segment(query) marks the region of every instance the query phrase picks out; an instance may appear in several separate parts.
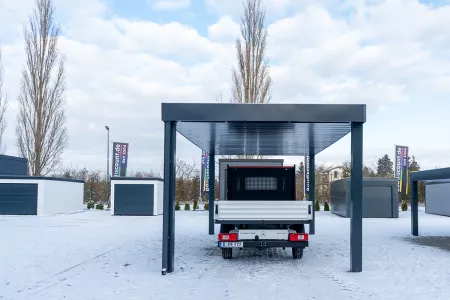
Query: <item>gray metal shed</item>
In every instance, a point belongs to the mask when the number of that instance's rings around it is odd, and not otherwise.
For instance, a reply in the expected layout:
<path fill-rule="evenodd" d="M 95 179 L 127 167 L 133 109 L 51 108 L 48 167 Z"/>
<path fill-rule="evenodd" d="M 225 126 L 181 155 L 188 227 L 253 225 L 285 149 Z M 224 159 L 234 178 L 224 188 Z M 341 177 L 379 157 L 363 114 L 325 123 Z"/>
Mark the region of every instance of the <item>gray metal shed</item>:
<path fill-rule="evenodd" d="M 27 176 L 28 174 L 28 161 L 26 158 L 4 155 L 0 155 L 0 175 L 12 175 Z"/>
<path fill-rule="evenodd" d="M 219 199 L 227 200 L 226 186 L 227 178 L 226 171 L 228 166 L 263 166 L 261 165 L 268 166 L 283 166 L 284 159 L 219 159 Z"/>
<path fill-rule="evenodd" d="M 363 218 L 399 218 L 398 193 L 398 178 L 363 178 L 363 196 L 362 200 L 363 204 Z M 330 193 L 330 211 L 334 214 L 344 217 L 351 217 L 351 199 L 350 195 L 351 185 L 350 187 L 351 179 L 349 178 L 345 178 L 331 182 Z"/>
<path fill-rule="evenodd" d="M 450 180 L 437 180 L 433 181 L 425 181 L 425 213 L 432 214 L 446 216 L 450 216 Z"/>
<path fill-rule="evenodd" d="M 441 168 L 437 169 L 421 171 L 411 172 L 410 178 L 411 188 L 411 233 L 414 237 L 419 235 L 418 208 L 419 203 L 418 198 L 418 182 L 421 181 L 447 180 L 450 180 L 450 168 Z"/>
<path fill-rule="evenodd" d="M 172 273 L 174 269 L 175 253 L 175 221 L 176 131 L 210 155 L 210 160 L 214 161 L 216 155 L 251 155 L 274 156 L 309 156 L 310 181 L 310 190 L 309 201 L 315 202 L 315 156 L 351 132 L 351 195 L 350 266 L 351 272 L 362 272 L 362 194 L 363 125 L 366 121 L 366 106 L 362 104 L 249 104 L 227 103 L 162 103 L 162 120 L 165 124 L 164 137 L 164 199 L 162 257 L 162 274 Z M 214 196 L 215 164 L 211 162 L 209 172 L 209 207 L 214 207 Z M 209 209 L 209 234 L 214 234 L 214 209 Z M 315 234 L 314 209 L 313 219 L 309 224 L 309 234 Z"/>

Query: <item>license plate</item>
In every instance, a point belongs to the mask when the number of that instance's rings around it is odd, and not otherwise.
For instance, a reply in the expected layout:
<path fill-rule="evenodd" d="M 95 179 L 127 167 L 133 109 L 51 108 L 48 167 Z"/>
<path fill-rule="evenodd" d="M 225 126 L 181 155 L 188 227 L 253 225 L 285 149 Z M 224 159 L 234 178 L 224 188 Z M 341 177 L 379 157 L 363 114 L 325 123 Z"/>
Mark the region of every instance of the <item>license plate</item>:
<path fill-rule="evenodd" d="M 219 242 L 219 247 L 224 248 L 242 248 L 243 246 L 243 242 Z"/>

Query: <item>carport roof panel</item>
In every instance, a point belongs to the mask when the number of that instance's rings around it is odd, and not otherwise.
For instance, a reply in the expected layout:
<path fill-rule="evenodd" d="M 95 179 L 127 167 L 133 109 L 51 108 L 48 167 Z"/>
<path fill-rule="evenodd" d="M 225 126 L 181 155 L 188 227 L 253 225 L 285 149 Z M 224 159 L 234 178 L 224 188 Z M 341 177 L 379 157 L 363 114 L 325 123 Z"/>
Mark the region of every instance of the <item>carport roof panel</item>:
<path fill-rule="evenodd" d="M 218 155 L 232 155 L 299 156 L 316 154 L 327 148 L 350 132 L 351 128 L 351 122 L 365 122 L 365 105 L 328 105 L 306 104 L 190 104 L 186 103 L 172 104 L 163 103 L 162 110 L 162 121 L 177 121 L 177 131 L 204 151 Z"/>
<path fill-rule="evenodd" d="M 204 122 L 273 122 L 316 123 L 343 123 L 360 122 L 364 123 L 366 120 L 366 105 L 362 104 L 249 104 L 227 103 L 162 103 L 162 121 Z"/>

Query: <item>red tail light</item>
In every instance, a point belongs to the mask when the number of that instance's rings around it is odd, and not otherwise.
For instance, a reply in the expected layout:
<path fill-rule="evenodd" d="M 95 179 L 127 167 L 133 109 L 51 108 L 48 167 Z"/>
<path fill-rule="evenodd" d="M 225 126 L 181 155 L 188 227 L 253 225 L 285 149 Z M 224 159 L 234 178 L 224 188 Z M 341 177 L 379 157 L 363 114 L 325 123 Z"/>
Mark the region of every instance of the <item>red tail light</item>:
<path fill-rule="evenodd" d="M 308 241 L 308 234 L 306 233 L 290 233 L 289 236 L 289 241 L 295 242 L 296 241 Z"/>
<path fill-rule="evenodd" d="M 220 233 L 218 236 L 219 241 L 227 242 L 230 241 L 237 241 L 238 237 L 237 233 Z"/>

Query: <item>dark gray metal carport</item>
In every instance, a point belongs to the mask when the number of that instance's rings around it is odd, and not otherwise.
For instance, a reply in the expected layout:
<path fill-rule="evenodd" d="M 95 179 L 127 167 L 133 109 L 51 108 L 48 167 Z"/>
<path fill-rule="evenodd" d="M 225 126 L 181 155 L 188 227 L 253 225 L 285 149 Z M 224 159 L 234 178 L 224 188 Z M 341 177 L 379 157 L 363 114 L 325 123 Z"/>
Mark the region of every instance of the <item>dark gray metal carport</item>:
<path fill-rule="evenodd" d="M 164 197 L 162 263 L 162 274 L 174 272 L 175 218 L 175 169 L 176 135 L 177 131 L 198 147 L 209 153 L 211 161 L 215 161 L 215 155 L 252 155 L 275 156 L 310 156 L 310 200 L 314 202 L 315 172 L 315 155 L 319 153 L 346 135 L 351 131 L 351 197 L 352 201 L 350 237 L 350 269 L 353 273 L 362 271 L 362 188 L 363 144 L 363 124 L 366 120 L 366 106 L 338 104 L 332 105 L 308 104 L 258 104 L 204 103 L 162 103 L 162 120 L 165 124 L 164 151 Z M 214 191 L 215 163 L 211 163 L 209 173 L 209 208 L 214 207 Z M 214 210 L 209 209 L 209 234 L 214 235 Z M 315 234 L 315 217 L 309 227 L 309 234 Z"/>
<path fill-rule="evenodd" d="M 421 171 L 411 172 L 410 178 L 411 184 L 411 234 L 414 236 L 418 236 L 418 182 L 421 181 L 437 180 L 446 179 L 450 179 L 450 168 L 442 168 L 440 169 L 429 170 Z"/>

